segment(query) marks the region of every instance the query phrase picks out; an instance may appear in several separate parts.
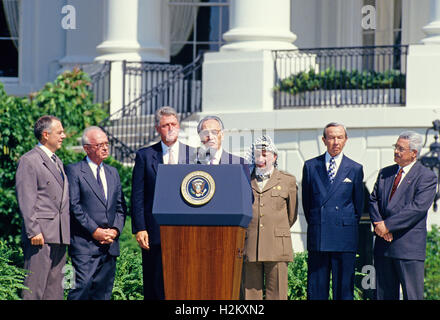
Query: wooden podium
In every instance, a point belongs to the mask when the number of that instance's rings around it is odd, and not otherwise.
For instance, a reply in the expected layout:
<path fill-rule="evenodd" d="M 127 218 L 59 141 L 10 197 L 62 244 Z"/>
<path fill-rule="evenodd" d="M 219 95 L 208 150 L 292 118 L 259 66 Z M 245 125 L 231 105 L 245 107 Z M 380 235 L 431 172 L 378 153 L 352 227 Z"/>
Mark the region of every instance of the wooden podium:
<path fill-rule="evenodd" d="M 239 299 L 245 235 L 245 230 L 252 217 L 252 193 L 250 185 L 241 165 L 218 165 L 214 166 L 198 165 L 160 165 L 158 170 L 153 209 L 153 214 L 160 227 L 165 296 L 166 300 L 230 300 Z M 194 205 L 185 200 L 182 194 L 182 182 L 195 172 L 204 172 L 211 176 L 215 185 L 215 190 L 210 201 L 201 205 Z"/>

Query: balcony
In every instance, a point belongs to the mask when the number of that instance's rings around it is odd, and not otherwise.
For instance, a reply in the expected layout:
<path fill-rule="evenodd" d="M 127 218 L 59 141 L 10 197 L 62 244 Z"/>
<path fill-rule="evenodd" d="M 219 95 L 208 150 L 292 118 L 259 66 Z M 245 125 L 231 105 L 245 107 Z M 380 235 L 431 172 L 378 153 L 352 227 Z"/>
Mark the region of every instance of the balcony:
<path fill-rule="evenodd" d="M 352 107 L 367 106 L 371 107 L 400 106 L 406 106 L 406 78 L 408 46 L 372 46 L 370 47 L 351 47 L 286 50 L 273 51 L 275 75 L 274 84 L 274 109 L 322 107 Z"/>

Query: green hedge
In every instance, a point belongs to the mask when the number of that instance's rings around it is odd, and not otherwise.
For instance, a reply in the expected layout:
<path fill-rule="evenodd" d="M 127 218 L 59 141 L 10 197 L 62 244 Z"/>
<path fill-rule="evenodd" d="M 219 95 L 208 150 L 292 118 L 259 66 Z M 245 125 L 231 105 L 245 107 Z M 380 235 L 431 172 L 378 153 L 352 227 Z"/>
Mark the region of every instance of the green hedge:
<path fill-rule="evenodd" d="M 437 225 L 432 225 L 432 228 L 430 232 L 428 232 L 427 239 L 427 245 L 425 265 L 424 296 L 425 300 L 440 300 L 440 231 Z"/>
<path fill-rule="evenodd" d="M 282 80 L 279 85 L 274 88 L 275 91 L 287 92 L 294 95 L 302 92 L 320 90 L 328 90 L 365 89 L 376 89 L 397 88 L 401 89 L 405 88 L 406 76 L 397 70 L 389 70 L 382 72 L 377 72 L 373 70 L 366 71 L 350 70 L 337 70 L 332 67 L 318 73 L 313 69 L 296 74 Z"/>
<path fill-rule="evenodd" d="M 0 300 L 16 300 L 20 299 L 21 290 L 25 290 L 27 289 L 23 284 L 24 279 L 27 273 L 27 271 L 23 269 L 16 266 L 14 261 L 20 260 L 22 256 L 22 252 L 20 248 L 16 249 L 12 247 L 7 245 L 4 241 L 0 241 Z"/>
<path fill-rule="evenodd" d="M 301 253 L 296 253 L 294 256 L 294 262 L 289 263 L 288 270 L 288 300 L 307 300 L 307 289 L 308 267 L 307 263 L 308 255 L 307 251 Z M 362 293 L 362 289 L 355 287 L 354 298 L 356 300 L 363 300 Z M 329 299 L 332 299 L 332 291 L 331 280 L 330 282 Z M 361 275 L 358 271 L 355 275 Z"/>

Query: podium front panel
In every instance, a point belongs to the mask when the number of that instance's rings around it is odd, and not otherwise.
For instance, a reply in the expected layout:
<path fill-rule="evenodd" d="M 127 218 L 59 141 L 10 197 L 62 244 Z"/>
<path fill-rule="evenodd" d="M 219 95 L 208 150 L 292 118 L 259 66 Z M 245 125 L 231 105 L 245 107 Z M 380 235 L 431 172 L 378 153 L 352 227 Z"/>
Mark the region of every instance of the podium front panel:
<path fill-rule="evenodd" d="M 250 184 L 244 172 L 244 166 L 237 164 L 231 164 L 229 165 L 159 165 L 156 183 L 153 210 L 154 217 L 159 225 L 226 226 L 240 226 L 246 228 L 252 218 L 252 192 Z M 215 187 L 215 191 L 210 201 L 202 205 L 194 205 L 185 200 L 181 190 L 182 183 L 187 175 L 197 171 L 202 171 L 207 173 L 212 177 Z"/>

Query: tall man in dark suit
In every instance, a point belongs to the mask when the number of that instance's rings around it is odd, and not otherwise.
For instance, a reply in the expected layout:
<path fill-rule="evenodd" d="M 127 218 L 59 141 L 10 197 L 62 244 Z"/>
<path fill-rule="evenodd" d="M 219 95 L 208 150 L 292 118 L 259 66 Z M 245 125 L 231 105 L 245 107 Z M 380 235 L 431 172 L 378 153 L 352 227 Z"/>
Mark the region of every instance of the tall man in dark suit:
<path fill-rule="evenodd" d="M 188 164 L 195 151 L 194 149 L 178 141 L 180 126 L 177 113 L 173 108 L 167 106 L 159 109 L 155 115 L 155 127 L 160 136 L 161 141 L 149 147 L 138 150 L 136 154 L 135 165 L 133 170 L 132 185 L 132 232 L 136 235 L 136 239 L 142 249 L 144 299 L 149 300 L 157 300 L 164 299 L 164 289 L 161 252 L 160 239 L 160 229 L 152 214 L 152 211 L 157 170 L 159 164 Z"/>
<path fill-rule="evenodd" d="M 249 166 L 244 158 L 236 156 L 225 151 L 222 146 L 224 135 L 224 125 L 221 119 L 216 116 L 211 115 L 205 117 L 198 122 L 197 130 L 202 144 L 197 153 L 197 158 L 195 162 L 205 164 L 217 165 L 218 164 L 241 164 L 250 184 L 251 179 Z"/>
<path fill-rule="evenodd" d="M 355 258 L 358 240 L 358 225 L 363 209 L 363 167 L 344 155 L 342 151 L 347 140 L 347 133 L 345 128 L 342 124 L 330 123 L 324 128 L 322 140 L 327 148 L 326 153 L 305 162 L 303 169 L 302 188 L 302 201 L 305 217 L 308 224 L 307 235 L 308 263 L 308 284 L 307 291 L 308 299 L 328 300 L 329 290 L 330 270 L 332 275 L 332 285 L 333 299 L 337 300 L 341 299 L 348 300 L 353 299 L 354 291 Z"/>
<path fill-rule="evenodd" d="M 22 230 L 22 235 L 24 259 L 24 268 L 30 271 L 23 284 L 30 290 L 23 290 L 22 295 L 24 300 L 63 300 L 63 269 L 66 259 L 66 247 L 70 241 L 69 208 L 69 194 L 67 181 L 61 160 L 54 154 L 60 148 L 65 137 L 64 130 L 60 120 L 53 116 L 46 115 L 37 120 L 34 127 L 34 135 L 40 143 L 20 158 L 16 174 L 16 192 L 20 213 L 23 219 Z"/>
<path fill-rule="evenodd" d="M 412 130 L 401 133 L 394 147 L 394 160 L 396 164 L 383 168 L 379 173 L 373 190 L 370 196 L 370 204 L 369 211 L 371 219 L 375 227 L 374 263 L 376 271 L 376 287 L 377 299 L 384 300 L 398 300 L 401 285 L 404 299 L 415 300 L 422 300 L 424 293 L 424 262 L 426 254 L 426 241 L 427 231 L 426 227 L 427 213 L 435 198 L 437 178 L 434 173 L 417 161 L 423 144 L 423 137 Z"/>
<path fill-rule="evenodd" d="M 118 238 L 122 231 L 125 223 L 126 207 L 118 172 L 115 168 L 102 162 L 109 156 L 109 143 L 106 135 L 101 128 L 93 126 L 85 129 L 82 139 L 82 145 L 87 155 L 82 161 L 66 166 L 66 173 L 69 181 L 71 221 L 71 244 L 69 251 L 75 271 L 75 287 L 69 291 L 68 300 L 109 300 L 112 293 L 116 267 L 116 259 L 120 252 Z"/>

